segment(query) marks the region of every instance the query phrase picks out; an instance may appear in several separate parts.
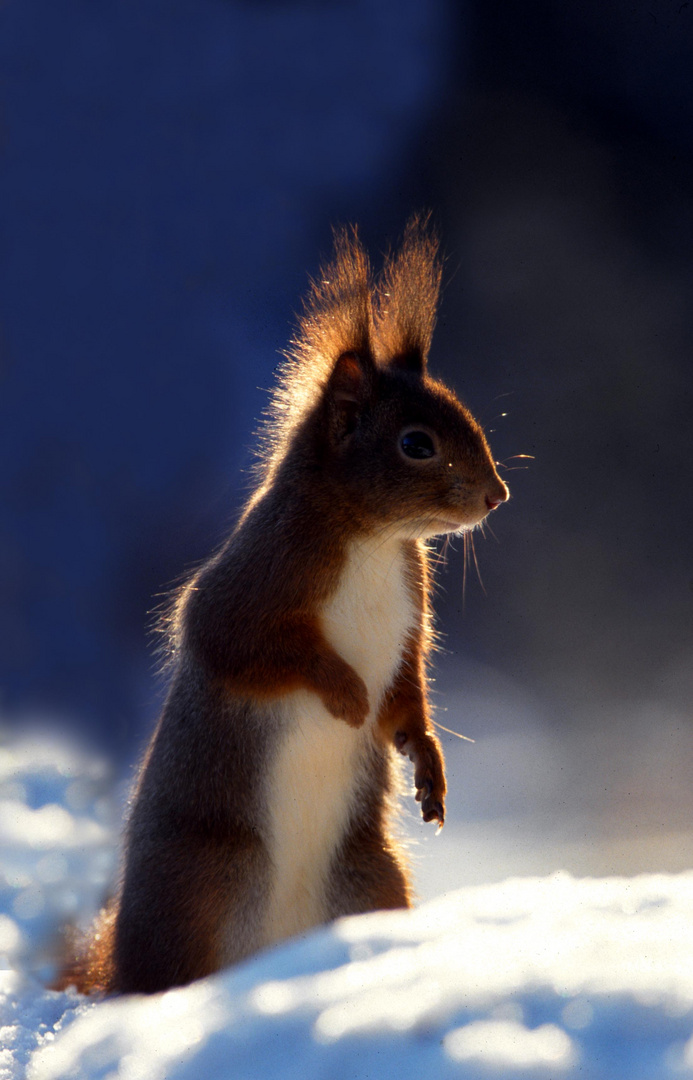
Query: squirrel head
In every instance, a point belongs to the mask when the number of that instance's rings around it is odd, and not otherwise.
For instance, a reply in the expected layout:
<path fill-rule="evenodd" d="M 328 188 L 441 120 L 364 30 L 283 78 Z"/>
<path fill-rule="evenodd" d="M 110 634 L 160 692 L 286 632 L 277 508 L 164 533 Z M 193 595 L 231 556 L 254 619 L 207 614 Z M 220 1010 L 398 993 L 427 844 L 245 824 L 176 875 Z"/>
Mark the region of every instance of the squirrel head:
<path fill-rule="evenodd" d="M 335 258 L 314 283 L 275 394 L 265 435 L 267 481 L 281 469 L 294 478 L 307 476 L 327 497 L 340 499 L 344 509 L 362 529 L 371 529 L 390 524 L 405 537 L 420 538 L 473 527 L 509 496 L 508 490 L 498 474 L 482 428 L 451 390 L 428 375 L 427 364 L 436 315 L 441 273 L 438 245 L 426 219 L 413 218 L 408 225 L 400 249 L 388 257 L 378 282 L 374 284 L 367 256 L 354 229 L 335 233 Z"/>

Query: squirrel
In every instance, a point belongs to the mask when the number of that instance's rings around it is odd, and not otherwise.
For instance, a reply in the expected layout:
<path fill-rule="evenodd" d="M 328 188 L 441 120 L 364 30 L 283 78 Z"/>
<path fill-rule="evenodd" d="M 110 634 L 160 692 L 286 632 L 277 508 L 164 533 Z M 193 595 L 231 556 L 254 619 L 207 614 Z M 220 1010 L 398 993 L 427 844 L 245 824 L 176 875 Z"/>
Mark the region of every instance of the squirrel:
<path fill-rule="evenodd" d="M 334 258 L 313 282 L 264 425 L 258 483 L 228 539 L 179 591 L 169 619 L 172 674 L 164 707 L 138 773 L 127 827 L 122 881 L 58 985 L 109 993 L 156 992 L 197 979 L 339 916 L 412 906 L 412 891 L 405 860 L 389 830 L 397 789 L 397 753 L 410 757 L 423 820 L 443 826 L 446 788 L 443 757 L 427 703 L 426 666 L 432 644 L 428 539 L 473 528 L 508 497 L 481 427 L 452 392 L 426 372 L 442 273 L 437 241 L 426 219 L 414 218 L 376 281 L 355 228 L 336 231 Z"/>

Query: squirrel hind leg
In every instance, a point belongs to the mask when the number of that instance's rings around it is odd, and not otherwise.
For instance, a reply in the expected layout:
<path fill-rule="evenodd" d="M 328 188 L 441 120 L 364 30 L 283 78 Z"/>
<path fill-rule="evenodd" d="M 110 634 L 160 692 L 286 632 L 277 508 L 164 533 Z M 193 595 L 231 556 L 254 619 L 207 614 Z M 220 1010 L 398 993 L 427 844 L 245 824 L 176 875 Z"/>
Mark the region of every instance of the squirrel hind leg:
<path fill-rule="evenodd" d="M 352 823 L 332 862 L 327 885 L 327 905 L 330 918 L 390 909 L 409 908 L 413 907 L 413 897 L 407 865 L 403 853 L 387 834 L 381 821 L 370 818 Z"/>
<path fill-rule="evenodd" d="M 151 860 L 145 847 L 130 879 L 126 877 L 115 936 L 114 988 L 121 993 L 151 993 L 190 983 L 244 958 L 261 947 L 262 898 L 268 892 L 269 864 L 264 846 L 252 829 L 237 828 L 235 835 L 202 837 L 198 834 L 182 834 L 159 847 L 157 860 Z"/>

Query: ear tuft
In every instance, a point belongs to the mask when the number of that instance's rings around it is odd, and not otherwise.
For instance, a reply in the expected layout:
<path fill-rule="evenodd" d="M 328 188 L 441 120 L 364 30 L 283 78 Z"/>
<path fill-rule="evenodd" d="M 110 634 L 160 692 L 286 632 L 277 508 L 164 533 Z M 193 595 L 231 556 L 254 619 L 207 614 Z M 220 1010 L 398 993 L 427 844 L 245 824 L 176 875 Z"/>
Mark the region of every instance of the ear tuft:
<path fill-rule="evenodd" d="M 349 407 L 349 396 L 359 393 L 358 366 L 366 355 L 374 369 L 372 338 L 372 278 L 369 260 L 355 227 L 334 229 L 334 252 L 330 262 L 322 266 L 312 283 L 290 347 L 281 366 L 266 418 L 260 430 L 261 454 L 260 470 L 264 479 L 282 459 L 295 429 L 305 415 L 320 402 L 327 401 L 328 389 L 334 376 L 337 393 L 342 395 L 341 410 Z M 334 361 L 346 354 L 353 354 L 355 361 Z M 336 415 L 338 402 L 331 398 L 331 411 Z M 351 410 L 357 403 L 351 400 Z"/>
<path fill-rule="evenodd" d="M 430 215 L 415 215 L 407 224 L 401 246 L 398 251 L 387 258 L 379 281 L 376 295 L 375 338 L 376 353 L 380 362 L 410 373 L 421 374 L 425 373 L 436 317 L 442 269 L 439 254 L 439 242 L 431 226 Z"/>

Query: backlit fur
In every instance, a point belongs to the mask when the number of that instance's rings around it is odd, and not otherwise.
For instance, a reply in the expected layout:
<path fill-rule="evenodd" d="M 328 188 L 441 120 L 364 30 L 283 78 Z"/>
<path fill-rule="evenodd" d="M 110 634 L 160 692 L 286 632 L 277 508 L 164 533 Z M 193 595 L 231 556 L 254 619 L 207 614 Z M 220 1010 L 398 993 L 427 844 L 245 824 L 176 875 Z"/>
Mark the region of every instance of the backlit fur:
<path fill-rule="evenodd" d="M 415 219 L 376 284 L 354 229 L 336 234 L 334 261 L 315 281 L 264 426 L 262 464 L 257 487 L 225 545 L 181 588 L 170 620 L 171 682 L 164 708 L 140 769 L 127 828 L 122 878 L 116 895 L 60 982 L 90 990 L 151 992 L 182 984 L 340 915 L 411 905 L 407 867 L 390 829 L 399 752 L 414 763 L 414 784 L 424 819 L 443 825 L 446 787 L 442 754 L 430 720 L 425 669 L 431 643 L 428 557 L 425 538 L 474 526 L 507 495 L 480 427 L 454 395 L 426 372 L 440 276 L 437 247 L 425 223 Z M 414 461 L 403 436 L 412 431 L 432 450 Z"/>

